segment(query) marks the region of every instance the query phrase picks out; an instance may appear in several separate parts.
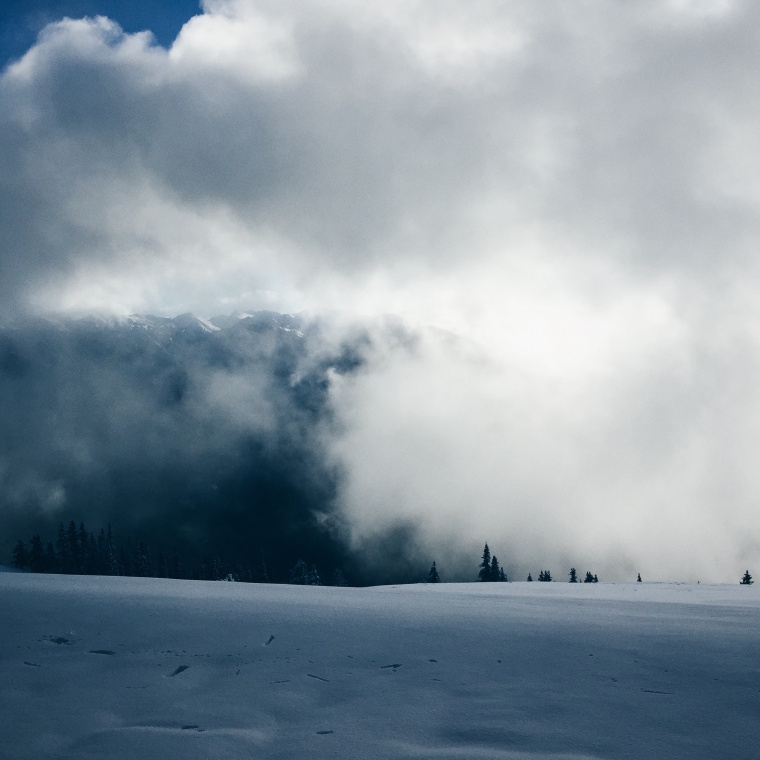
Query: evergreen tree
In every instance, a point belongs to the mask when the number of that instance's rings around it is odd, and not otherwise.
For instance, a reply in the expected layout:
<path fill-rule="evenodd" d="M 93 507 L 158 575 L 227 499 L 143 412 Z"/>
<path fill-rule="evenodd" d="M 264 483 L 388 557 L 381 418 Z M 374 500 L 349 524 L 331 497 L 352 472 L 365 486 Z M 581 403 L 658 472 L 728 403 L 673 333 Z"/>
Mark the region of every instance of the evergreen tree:
<path fill-rule="evenodd" d="M 640 583 L 642 582 L 642 579 L 640 573 L 637 573 L 637 582 Z"/>
<path fill-rule="evenodd" d="M 124 569 L 119 560 L 119 553 L 115 544 L 110 523 L 109 522 L 106 538 L 106 567 L 105 572 L 109 575 L 115 576 L 124 574 Z"/>
<path fill-rule="evenodd" d="M 572 583 L 578 583 L 576 570 L 573 566 L 571 569 L 569 574 L 570 578 L 569 582 Z"/>
<path fill-rule="evenodd" d="M 596 583 L 598 583 L 598 578 L 596 574 L 594 574 L 593 578 L 593 582 Z"/>
<path fill-rule="evenodd" d="M 78 572 L 84 574 L 89 574 L 91 565 L 90 550 L 89 535 L 85 528 L 84 524 L 80 521 L 79 527 L 77 531 L 77 542 L 79 550 L 79 563 Z"/>
<path fill-rule="evenodd" d="M 529 572 L 527 579 L 528 582 L 533 582 L 533 579 L 531 574 Z"/>
<path fill-rule="evenodd" d="M 478 577 L 480 581 L 486 582 L 491 580 L 491 555 L 487 542 L 484 547 L 480 569 Z"/>
<path fill-rule="evenodd" d="M 440 583 L 440 577 L 436 567 L 436 563 L 434 560 L 428 574 L 427 581 L 429 583 Z"/>
<path fill-rule="evenodd" d="M 341 570 L 336 568 L 333 574 L 332 585 L 336 587 L 343 587 L 348 586 L 344 575 Z"/>
<path fill-rule="evenodd" d="M 168 566 L 167 561 L 162 548 L 159 551 L 157 563 L 157 573 L 158 577 L 163 578 L 169 577 L 168 570 Z"/>
<path fill-rule="evenodd" d="M 120 574 L 124 576 L 129 577 L 133 575 L 132 566 L 132 550 L 131 541 L 128 537 L 126 549 L 122 544 L 118 550 L 118 565 L 121 570 Z"/>
<path fill-rule="evenodd" d="M 172 557 L 169 570 L 169 577 L 177 579 L 183 577 L 181 563 L 178 551 L 175 546 L 173 549 Z"/>
<path fill-rule="evenodd" d="M 589 572 L 591 571 L 587 571 L 585 575 L 584 582 L 585 583 L 593 583 L 593 575 Z"/>
<path fill-rule="evenodd" d="M 69 559 L 70 557 L 70 568 L 67 572 L 74 573 L 79 573 L 81 569 L 79 544 L 78 539 L 78 535 L 75 522 L 71 519 L 66 532 L 66 540 Z"/>
<path fill-rule="evenodd" d="M 499 570 L 498 580 L 501 582 L 508 582 L 508 578 L 502 567 L 500 567 Z"/>
<path fill-rule="evenodd" d="M 546 570 L 541 570 L 537 579 L 542 582 L 551 582 L 552 580 L 550 571 Z"/>
<path fill-rule="evenodd" d="M 289 583 L 296 585 L 309 585 L 309 572 L 307 564 L 304 560 L 299 558 L 291 571 Z"/>
<path fill-rule="evenodd" d="M 135 576 L 142 577 L 150 577 L 152 574 L 149 550 L 146 544 L 142 541 L 137 544 L 134 554 L 133 563 L 133 570 Z"/>
<path fill-rule="evenodd" d="M 105 530 L 101 527 L 95 546 L 95 562 L 96 574 L 101 575 L 107 575 L 107 547 Z"/>
<path fill-rule="evenodd" d="M 45 572 L 50 573 L 56 572 L 57 566 L 57 560 L 53 543 L 54 542 L 48 540 L 45 551 L 45 564 L 46 568 Z"/>
<path fill-rule="evenodd" d="M 30 541 L 29 554 L 29 567 L 33 573 L 42 573 L 46 571 L 45 553 L 43 544 L 39 535 L 35 534 Z"/>
<path fill-rule="evenodd" d="M 20 570 L 28 566 L 28 554 L 26 545 L 23 541 L 19 540 L 15 546 L 12 553 L 12 565 Z"/>
<path fill-rule="evenodd" d="M 87 540 L 87 545 L 86 560 L 84 570 L 87 574 L 94 575 L 99 574 L 99 568 L 97 547 L 97 543 L 93 532 L 89 532 Z"/>
<path fill-rule="evenodd" d="M 260 549 L 260 572 L 261 582 L 266 583 L 270 583 L 270 580 L 267 566 L 265 560 L 263 549 Z"/>
<path fill-rule="evenodd" d="M 489 581 L 496 582 L 500 581 L 500 567 L 496 556 L 495 555 L 492 557 L 489 576 Z"/>
<path fill-rule="evenodd" d="M 308 580 L 308 585 L 317 586 L 322 586 L 321 580 L 316 565 L 312 563 L 311 569 L 309 573 Z"/>
<path fill-rule="evenodd" d="M 59 572 L 66 574 L 73 573 L 73 560 L 71 556 L 70 548 L 64 523 L 60 522 L 58 529 L 57 539 L 56 543 L 58 563 Z"/>
<path fill-rule="evenodd" d="M 748 570 L 746 570 L 741 580 L 740 584 L 743 585 L 750 585 L 754 582 Z"/>

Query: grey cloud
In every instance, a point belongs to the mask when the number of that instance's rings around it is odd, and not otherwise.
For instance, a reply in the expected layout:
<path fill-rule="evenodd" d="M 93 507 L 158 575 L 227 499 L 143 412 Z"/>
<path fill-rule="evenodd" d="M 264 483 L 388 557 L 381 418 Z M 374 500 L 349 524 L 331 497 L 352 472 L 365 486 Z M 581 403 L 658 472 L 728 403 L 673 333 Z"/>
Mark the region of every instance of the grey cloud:
<path fill-rule="evenodd" d="M 193 53 L 202 40 L 181 56 L 152 47 L 148 38 L 126 37 L 104 22 L 68 22 L 48 29 L 25 61 L 5 72 L 2 85 L 4 162 L 11 167 L 3 186 L 5 296 L 29 290 L 41 279 L 92 258 L 118 267 L 137 251 L 149 257 L 173 253 L 165 230 L 156 222 L 130 235 L 108 223 L 116 213 L 139 214 L 144 186 L 183 213 L 201 216 L 211 208 L 226 208 L 254 233 L 265 232 L 288 242 L 298 268 L 352 273 L 416 256 L 436 267 L 457 262 L 496 240 L 512 241 L 518 229 L 540 228 L 559 242 L 571 241 L 574 256 L 614 257 L 621 267 L 713 271 L 728 259 L 747 264 L 747 242 L 758 230 L 754 205 L 727 198 L 732 180 L 749 183 L 741 168 L 752 152 L 751 126 L 758 118 L 750 90 L 755 61 L 752 31 L 757 11 L 745 3 L 724 18 L 701 24 L 642 2 L 619 12 L 595 2 L 572 14 L 558 5 L 476 3 L 461 43 L 471 52 L 454 61 L 420 60 L 426 33 L 432 38 L 457 10 L 421 5 L 379 13 L 379 5 L 361 11 L 327 2 L 297 8 L 287 3 L 217 4 L 216 11 L 245 26 L 254 7 L 271 23 L 291 24 L 294 73 L 270 80 L 255 77 L 244 61 L 213 65 Z M 492 51 L 478 36 L 492 28 L 519 41 Z"/>

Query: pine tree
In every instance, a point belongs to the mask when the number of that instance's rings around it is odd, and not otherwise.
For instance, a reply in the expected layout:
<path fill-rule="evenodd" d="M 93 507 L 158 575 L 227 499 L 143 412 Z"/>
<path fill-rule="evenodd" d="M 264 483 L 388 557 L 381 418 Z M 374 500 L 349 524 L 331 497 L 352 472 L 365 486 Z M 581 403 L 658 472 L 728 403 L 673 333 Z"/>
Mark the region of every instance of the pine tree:
<path fill-rule="evenodd" d="M 746 570 L 744 574 L 740 583 L 742 585 L 750 585 L 754 582 L 748 570 Z"/>
<path fill-rule="evenodd" d="M 480 581 L 486 582 L 491 580 L 491 555 L 487 542 L 484 547 L 480 569 L 478 577 Z"/>
<path fill-rule="evenodd" d="M 308 585 L 317 586 L 321 586 L 322 584 L 316 565 L 312 563 L 311 569 L 308 576 Z"/>
<path fill-rule="evenodd" d="M 124 569 L 119 560 L 119 555 L 113 537 L 110 523 L 109 522 L 106 538 L 106 573 L 113 576 L 124 575 Z"/>
<path fill-rule="evenodd" d="M 499 569 L 498 581 L 503 582 L 508 582 L 508 578 L 502 566 Z"/>
<path fill-rule="evenodd" d="M 60 522 L 58 529 L 57 539 L 56 543 L 59 572 L 67 574 L 72 573 L 72 558 L 66 532 L 63 522 Z"/>
<path fill-rule="evenodd" d="M 642 582 L 642 579 L 640 573 L 637 573 L 637 582 L 640 583 Z"/>
<path fill-rule="evenodd" d="M 333 574 L 332 585 L 336 587 L 343 587 L 347 586 L 347 582 L 343 573 L 340 569 L 336 568 Z"/>
<path fill-rule="evenodd" d="M 263 549 L 260 549 L 260 570 L 261 582 L 266 583 L 270 583 L 270 580 L 268 570 L 264 556 Z"/>
<path fill-rule="evenodd" d="M 12 565 L 18 569 L 22 569 L 26 567 L 28 563 L 28 556 L 25 543 L 20 539 L 15 546 L 12 553 Z"/>
<path fill-rule="evenodd" d="M 176 548 L 174 546 L 171 560 L 169 572 L 169 577 L 177 579 L 182 578 L 182 570 L 180 558 L 179 554 Z"/>
<path fill-rule="evenodd" d="M 593 575 L 589 572 L 591 571 L 587 571 L 585 575 L 584 582 L 585 583 L 593 583 Z"/>
<path fill-rule="evenodd" d="M 93 575 L 99 574 L 99 569 L 97 545 L 96 539 L 94 533 L 90 531 L 87 541 L 87 550 L 85 570 L 86 573 Z"/>
<path fill-rule="evenodd" d="M 159 551 L 157 563 L 157 573 L 158 577 L 165 578 L 169 577 L 168 564 L 162 548 Z"/>
<path fill-rule="evenodd" d="M 489 580 L 493 582 L 498 582 L 500 574 L 500 567 L 496 556 L 494 555 L 491 561 Z"/>
<path fill-rule="evenodd" d="M 531 574 L 529 572 L 527 579 L 528 582 L 533 582 L 533 579 Z"/>
<path fill-rule="evenodd" d="M 45 573 L 54 573 L 57 569 L 57 560 L 53 543 L 52 541 L 48 541 L 45 550 Z"/>
<path fill-rule="evenodd" d="M 149 549 L 145 543 L 141 541 L 137 546 L 134 553 L 133 563 L 132 561 L 134 575 L 138 577 L 149 577 L 152 575 Z"/>
<path fill-rule="evenodd" d="M 309 581 L 309 572 L 307 564 L 304 560 L 299 558 L 295 565 L 291 570 L 289 583 L 296 585 L 308 585 Z"/>
<path fill-rule="evenodd" d="M 70 520 L 66 533 L 66 540 L 70 562 L 69 572 L 73 574 L 79 573 L 81 569 L 80 560 L 80 549 L 78 541 L 78 536 L 75 522 Z"/>
<path fill-rule="evenodd" d="M 437 570 L 436 563 L 434 560 L 428 574 L 427 581 L 429 583 L 440 583 L 440 578 L 439 574 Z"/>
<path fill-rule="evenodd" d="M 44 573 L 46 564 L 45 559 L 45 553 L 43 544 L 39 535 L 35 534 L 30 541 L 29 556 L 28 561 L 30 570 L 35 573 Z"/>
<path fill-rule="evenodd" d="M 551 572 L 547 570 L 542 570 L 539 575 L 538 580 L 542 582 L 552 582 Z"/>
<path fill-rule="evenodd" d="M 576 570 L 573 566 L 571 569 L 569 574 L 570 578 L 569 582 L 572 583 L 578 583 Z"/>
<path fill-rule="evenodd" d="M 593 578 L 593 582 L 596 583 L 598 583 L 598 578 L 596 574 L 594 574 Z"/>

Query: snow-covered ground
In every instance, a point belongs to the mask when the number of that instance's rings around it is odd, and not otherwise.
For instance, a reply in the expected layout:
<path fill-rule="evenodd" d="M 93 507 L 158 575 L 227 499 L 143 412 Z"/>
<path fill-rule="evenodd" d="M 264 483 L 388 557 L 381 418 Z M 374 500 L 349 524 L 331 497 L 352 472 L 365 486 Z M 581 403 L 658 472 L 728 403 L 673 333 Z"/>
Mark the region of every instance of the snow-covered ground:
<path fill-rule="evenodd" d="M 72 758 L 192 760 L 199 758 L 490 758 L 508 760 L 604 758 L 747 760 L 760 758 L 760 591 L 759 587 L 646 584 L 453 584 L 347 589 L 123 578 L 74 577 L 0 573 L 0 757 L 10 760 Z"/>

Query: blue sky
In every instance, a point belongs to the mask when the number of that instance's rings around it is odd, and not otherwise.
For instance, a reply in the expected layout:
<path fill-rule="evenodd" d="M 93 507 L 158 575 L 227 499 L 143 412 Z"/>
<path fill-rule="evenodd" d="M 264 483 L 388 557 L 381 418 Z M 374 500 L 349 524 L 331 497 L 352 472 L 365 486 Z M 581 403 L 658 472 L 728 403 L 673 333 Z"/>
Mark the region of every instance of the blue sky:
<path fill-rule="evenodd" d="M 164 0 L 160 2 L 140 0 L 133 2 L 122 0 L 5 0 L 0 5 L 0 61 L 4 63 L 23 54 L 35 40 L 38 33 L 46 24 L 64 17 L 80 18 L 86 16 L 105 15 L 118 22 L 125 31 L 132 32 L 150 29 L 160 44 L 166 46 L 170 44 L 186 20 L 200 11 L 199 0 Z"/>

